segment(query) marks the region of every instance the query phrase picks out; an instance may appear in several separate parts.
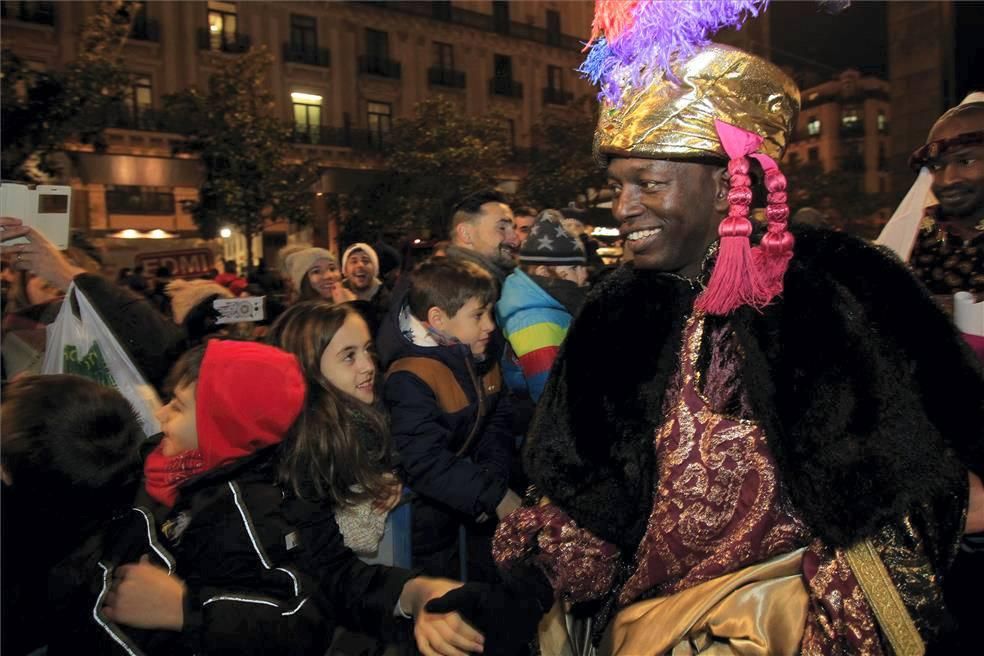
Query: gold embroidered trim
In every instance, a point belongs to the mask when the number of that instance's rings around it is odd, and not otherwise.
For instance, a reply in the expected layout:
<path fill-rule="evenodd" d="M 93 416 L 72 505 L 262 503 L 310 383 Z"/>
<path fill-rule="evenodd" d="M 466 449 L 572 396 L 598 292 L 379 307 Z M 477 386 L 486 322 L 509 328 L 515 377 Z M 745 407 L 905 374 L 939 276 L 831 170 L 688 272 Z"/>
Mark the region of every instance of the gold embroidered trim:
<path fill-rule="evenodd" d="M 922 656 L 925 652 L 925 645 L 916 627 L 871 540 L 865 540 L 847 549 L 845 554 L 852 570 L 873 609 L 879 625 L 885 634 L 894 652 L 899 656 Z"/>

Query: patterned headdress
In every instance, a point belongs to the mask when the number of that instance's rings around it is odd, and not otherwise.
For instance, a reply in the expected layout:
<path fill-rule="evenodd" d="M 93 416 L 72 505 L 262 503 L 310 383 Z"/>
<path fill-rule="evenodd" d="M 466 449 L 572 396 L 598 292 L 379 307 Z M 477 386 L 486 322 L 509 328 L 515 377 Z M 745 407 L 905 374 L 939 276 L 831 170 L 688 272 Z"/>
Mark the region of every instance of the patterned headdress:
<path fill-rule="evenodd" d="M 786 181 L 776 163 L 784 150 L 801 102 L 795 83 L 773 64 L 744 51 L 711 43 L 709 38 L 720 28 L 739 25 L 765 8 L 768 0 L 693 0 L 686 2 L 650 2 L 643 0 L 598 0 L 588 56 L 580 70 L 600 87 L 601 112 L 594 140 L 594 153 L 601 162 L 615 156 L 694 161 L 720 160 L 728 162 L 730 211 L 719 227 L 721 241 L 717 260 L 706 290 L 697 301 L 698 308 L 713 314 L 726 314 L 743 305 L 762 308 L 782 291 L 782 280 L 793 251 L 793 237 L 787 230 Z M 768 194 L 768 228 L 760 243 L 752 249 L 749 238 L 753 228 L 748 218 L 752 197 L 749 156 L 761 162 Z"/>

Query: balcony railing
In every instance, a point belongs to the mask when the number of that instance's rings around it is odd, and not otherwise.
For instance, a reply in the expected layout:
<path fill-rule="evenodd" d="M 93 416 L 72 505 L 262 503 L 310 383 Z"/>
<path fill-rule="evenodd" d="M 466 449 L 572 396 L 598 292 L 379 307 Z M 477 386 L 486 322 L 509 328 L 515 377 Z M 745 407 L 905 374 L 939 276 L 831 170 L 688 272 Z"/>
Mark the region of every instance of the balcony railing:
<path fill-rule="evenodd" d="M 443 3 L 415 2 L 389 2 L 381 0 L 364 0 L 356 3 L 382 9 L 389 9 L 481 30 L 505 35 L 563 49 L 580 51 L 582 47 L 581 40 L 574 36 L 549 31 L 543 28 L 513 21 L 507 24 L 497 23 L 492 14 L 485 14 L 458 7 L 452 3 L 449 7 Z"/>
<path fill-rule="evenodd" d="M 160 22 L 156 19 L 143 17 L 136 20 L 133 25 L 129 35 L 132 39 L 144 41 L 160 42 Z"/>
<path fill-rule="evenodd" d="M 301 126 L 294 129 L 293 136 L 294 143 L 334 147 L 352 148 L 353 150 L 376 151 L 383 149 L 381 135 L 375 131 L 323 126 L 313 126 L 305 127 Z"/>
<path fill-rule="evenodd" d="M 360 73 L 393 79 L 401 79 L 401 64 L 396 61 L 376 56 L 364 55 L 358 59 Z"/>
<path fill-rule="evenodd" d="M 543 104 L 568 105 L 573 101 L 573 93 L 550 87 L 543 88 Z"/>
<path fill-rule="evenodd" d="M 168 132 L 180 132 L 179 126 L 175 124 L 176 117 L 153 109 L 144 109 L 139 112 L 135 113 L 124 105 L 120 105 L 112 108 L 113 115 L 109 122 L 111 127 L 123 129 Z"/>
<path fill-rule="evenodd" d="M 489 80 L 489 86 L 490 94 L 514 98 L 523 98 L 523 89 L 522 84 L 514 80 L 505 78 L 495 77 Z"/>
<path fill-rule="evenodd" d="M 464 72 L 438 67 L 433 67 L 428 69 L 428 79 L 430 84 L 440 86 L 463 89 L 466 88 L 466 76 Z"/>
<path fill-rule="evenodd" d="M 326 67 L 330 67 L 330 51 L 326 48 L 307 48 L 298 46 L 285 41 L 283 49 L 284 60 L 291 63 L 298 63 L 313 66 Z"/>
<path fill-rule="evenodd" d="M 200 50 L 209 50 L 218 51 L 235 54 L 240 54 L 249 50 L 251 46 L 251 40 L 248 35 L 236 33 L 234 34 L 229 34 L 222 32 L 212 33 L 209 28 L 200 28 L 198 31 L 198 45 Z"/>

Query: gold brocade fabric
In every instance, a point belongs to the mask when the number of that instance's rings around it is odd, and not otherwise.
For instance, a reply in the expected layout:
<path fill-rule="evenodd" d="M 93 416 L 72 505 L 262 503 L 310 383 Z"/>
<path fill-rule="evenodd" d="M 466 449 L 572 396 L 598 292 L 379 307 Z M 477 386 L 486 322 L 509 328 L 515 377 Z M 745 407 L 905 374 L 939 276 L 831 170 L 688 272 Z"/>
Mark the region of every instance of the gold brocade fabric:
<path fill-rule="evenodd" d="M 620 611 L 603 636 L 598 652 L 600 656 L 654 656 L 668 653 L 674 656 L 705 655 L 777 656 L 798 654 L 808 610 L 808 594 L 800 574 L 805 547 L 711 580 L 673 595 L 639 602 Z"/>
<path fill-rule="evenodd" d="M 733 48 L 712 44 L 675 68 L 680 83 L 664 78 L 641 90 L 625 89 L 620 107 L 606 103 L 602 106 L 594 140 L 594 154 L 600 161 L 611 155 L 660 159 L 695 159 L 713 157 L 728 159 L 715 130 L 714 119 L 740 127 L 763 137 L 762 152 L 778 160 L 785 148 L 800 105 L 800 94 L 795 82 L 774 65 L 749 53 Z"/>

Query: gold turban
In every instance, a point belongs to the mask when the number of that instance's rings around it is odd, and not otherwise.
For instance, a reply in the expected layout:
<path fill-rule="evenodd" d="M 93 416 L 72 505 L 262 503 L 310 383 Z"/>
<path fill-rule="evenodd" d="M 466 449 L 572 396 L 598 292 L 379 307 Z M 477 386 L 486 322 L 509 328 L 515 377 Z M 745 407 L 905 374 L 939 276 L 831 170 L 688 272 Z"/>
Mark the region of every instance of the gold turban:
<path fill-rule="evenodd" d="M 715 118 L 764 137 L 760 151 L 778 161 L 781 157 L 800 105 L 800 94 L 795 82 L 773 64 L 741 50 L 712 43 L 683 63 L 674 67 L 679 83 L 663 77 L 640 91 L 627 87 L 623 90 L 621 106 L 616 107 L 604 100 L 594 139 L 595 158 L 604 163 L 608 156 L 685 160 L 713 158 L 728 159 L 715 130 Z"/>

